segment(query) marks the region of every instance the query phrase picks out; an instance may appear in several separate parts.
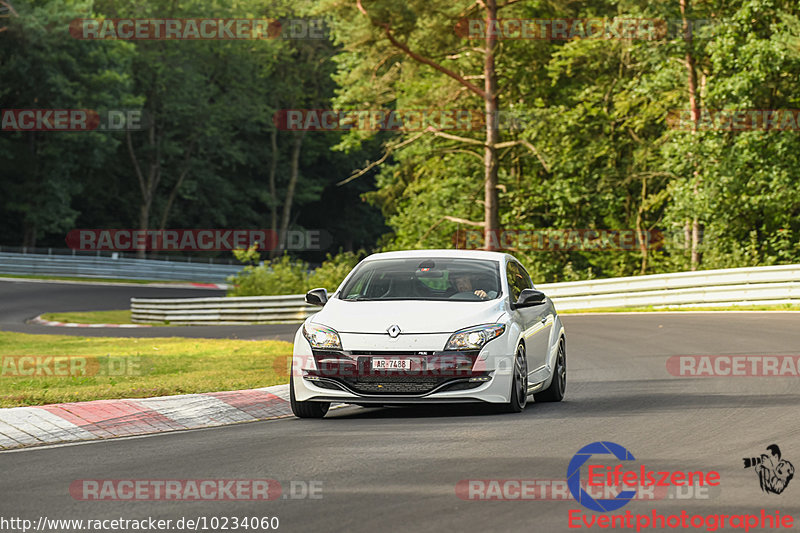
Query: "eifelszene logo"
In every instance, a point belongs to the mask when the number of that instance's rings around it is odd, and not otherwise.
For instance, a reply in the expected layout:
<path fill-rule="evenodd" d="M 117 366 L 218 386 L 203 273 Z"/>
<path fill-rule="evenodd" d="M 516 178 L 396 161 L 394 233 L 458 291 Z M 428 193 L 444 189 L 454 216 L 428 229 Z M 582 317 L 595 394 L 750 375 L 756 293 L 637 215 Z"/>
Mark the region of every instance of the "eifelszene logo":
<path fill-rule="evenodd" d="M 780 449 L 777 444 L 772 444 L 766 447 L 768 454 L 763 454 L 759 457 L 743 458 L 744 468 L 753 468 L 758 475 L 760 486 L 763 492 L 775 494 L 781 494 L 786 488 L 793 477 L 794 473 L 794 468 L 792 463 L 782 459 Z"/>
<path fill-rule="evenodd" d="M 567 475 L 567 485 L 574 499 L 588 509 L 599 512 L 613 511 L 622 507 L 635 497 L 637 491 L 621 491 L 614 499 L 595 499 L 586 492 L 581 486 L 581 478 L 580 469 L 594 454 L 613 454 L 619 461 L 632 461 L 636 458 L 626 449 L 619 444 L 604 441 L 589 444 L 580 449 L 573 457 L 568 466 Z"/>
<path fill-rule="evenodd" d="M 628 511 L 609 513 L 626 505 L 638 493 L 633 490 L 619 491 L 615 498 L 596 499 L 582 486 L 581 477 L 583 469 L 587 488 L 600 487 L 617 490 L 618 488 L 657 487 L 720 486 L 720 472 L 693 470 L 670 470 L 656 471 L 643 464 L 631 463 L 636 460 L 628 449 L 612 442 L 599 440 L 581 448 L 570 461 L 567 472 L 567 485 L 574 499 L 583 507 L 601 514 L 587 513 L 580 509 L 571 509 L 568 513 L 568 529 L 628 529 L 640 532 L 644 530 L 691 529 L 711 532 L 726 529 L 742 529 L 746 531 L 757 528 L 773 531 L 780 529 L 791 529 L 794 524 L 794 518 L 779 511 L 769 512 L 763 509 L 756 513 L 731 514 L 726 509 L 724 513 L 697 514 L 683 510 L 678 513 L 659 513 L 656 508 L 644 513 Z M 793 472 L 791 465 L 780 459 L 780 452 L 776 445 L 768 447 L 769 455 L 744 460 L 746 469 L 752 466 L 758 467 L 762 488 L 780 491 L 786 486 Z M 609 497 L 608 492 L 603 489 L 602 494 Z"/>
<path fill-rule="evenodd" d="M 578 451 L 569 463 L 567 473 L 567 485 L 574 499 L 583 506 L 593 511 L 604 513 L 619 509 L 635 498 L 639 487 L 655 487 L 720 486 L 720 474 L 715 471 L 657 471 L 649 469 L 643 464 L 635 465 L 632 470 L 624 470 L 624 464 L 618 464 L 613 467 L 597 464 L 588 464 L 595 455 L 612 455 L 621 462 L 635 461 L 633 454 L 621 445 L 607 441 L 598 441 L 585 446 Z M 618 487 L 630 490 L 621 490 L 614 498 L 594 499 L 581 485 L 581 467 L 587 463 L 587 477 L 586 483 L 587 487 Z M 594 463 L 604 459 L 593 459 Z"/>

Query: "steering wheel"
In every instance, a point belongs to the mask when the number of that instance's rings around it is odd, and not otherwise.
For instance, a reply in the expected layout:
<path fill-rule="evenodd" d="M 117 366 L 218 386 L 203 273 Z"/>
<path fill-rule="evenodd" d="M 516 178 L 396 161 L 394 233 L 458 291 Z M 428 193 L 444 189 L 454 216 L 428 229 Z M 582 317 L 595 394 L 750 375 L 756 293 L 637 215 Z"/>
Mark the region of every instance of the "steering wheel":
<path fill-rule="evenodd" d="M 394 284 L 394 280 L 390 278 L 388 282 L 387 288 L 384 293 L 379 296 L 377 296 L 377 299 L 381 299 L 384 298 L 389 295 L 392 290 Z"/>
<path fill-rule="evenodd" d="M 472 291 L 464 291 L 455 293 L 448 298 L 450 299 L 455 299 L 463 301 L 482 301 L 482 299 Z"/>

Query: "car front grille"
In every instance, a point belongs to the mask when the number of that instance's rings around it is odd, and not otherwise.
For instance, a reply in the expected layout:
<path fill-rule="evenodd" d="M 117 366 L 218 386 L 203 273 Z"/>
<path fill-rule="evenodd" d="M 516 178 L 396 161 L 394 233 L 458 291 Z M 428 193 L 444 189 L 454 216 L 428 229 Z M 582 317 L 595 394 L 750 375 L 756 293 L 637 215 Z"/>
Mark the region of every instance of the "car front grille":
<path fill-rule="evenodd" d="M 317 366 L 317 371 L 307 371 L 317 386 L 329 389 L 344 388 L 359 394 L 370 395 L 392 394 L 397 395 L 421 395 L 436 390 L 441 391 L 464 390 L 480 386 L 485 382 L 470 382 L 469 378 L 487 376 L 488 372 L 481 372 L 472 370 L 479 351 L 459 352 L 426 352 L 416 351 L 400 352 L 396 351 L 390 352 L 365 351 L 353 352 L 313 351 Z M 393 358 L 412 358 L 415 362 L 416 370 L 372 370 L 371 361 L 372 357 Z"/>
<path fill-rule="evenodd" d="M 409 381 L 411 380 L 393 381 L 383 380 L 385 381 L 358 381 L 350 385 L 357 392 L 368 394 L 379 394 L 383 393 L 402 394 L 416 394 L 429 392 L 439 384 L 433 380 Z"/>

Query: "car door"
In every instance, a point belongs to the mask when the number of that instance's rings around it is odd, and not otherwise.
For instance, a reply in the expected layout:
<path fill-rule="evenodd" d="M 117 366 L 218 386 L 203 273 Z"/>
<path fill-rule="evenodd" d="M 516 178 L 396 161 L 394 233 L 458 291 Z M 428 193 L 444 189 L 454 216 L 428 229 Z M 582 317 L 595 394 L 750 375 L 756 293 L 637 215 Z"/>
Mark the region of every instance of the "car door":
<path fill-rule="evenodd" d="M 536 334 L 537 338 L 536 367 L 531 367 L 531 372 L 529 376 L 531 384 L 544 380 L 550 374 L 546 367 L 551 347 L 552 330 L 555 322 L 555 308 L 548 297 L 545 304 L 534 307 L 537 313 L 535 321 L 539 324 L 541 328 Z M 527 271 L 520 265 L 523 275 L 530 287 L 535 288 Z"/>
<path fill-rule="evenodd" d="M 525 342 L 528 373 L 539 366 L 535 353 L 538 349 L 534 346 L 538 340 L 534 338 L 537 330 L 538 312 L 535 307 L 524 307 L 513 310 L 515 318 L 522 330 L 522 336 Z M 506 273 L 509 290 L 509 297 L 512 304 L 516 303 L 522 291 L 526 288 L 530 288 L 522 267 L 514 260 L 508 262 L 506 269 Z"/>
<path fill-rule="evenodd" d="M 546 375 L 545 367 L 548 353 L 550 332 L 553 322 L 552 313 L 548 311 L 550 304 L 536 306 L 517 309 L 515 312 L 523 328 L 523 336 L 525 340 L 529 382 L 533 384 L 542 381 L 541 377 Z M 516 302 L 522 290 L 534 287 L 531 279 L 524 267 L 515 261 L 510 261 L 507 266 L 507 278 L 512 302 Z"/>

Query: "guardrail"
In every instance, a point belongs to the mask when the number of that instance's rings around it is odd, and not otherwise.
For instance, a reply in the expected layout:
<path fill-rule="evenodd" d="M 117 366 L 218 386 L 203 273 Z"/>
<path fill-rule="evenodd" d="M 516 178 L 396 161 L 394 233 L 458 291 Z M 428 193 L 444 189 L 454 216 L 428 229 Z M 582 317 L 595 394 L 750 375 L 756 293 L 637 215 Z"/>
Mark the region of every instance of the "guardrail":
<path fill-rule="evenodd" d="M 697 307 L 800 304 L 800 265 L 775 266 L 676 273 L 536 285 L 551 297 L 559 310 L 577 310 L 610 307 L 652 306 L 657 308 L 672 307 Z M 131 299 L 132 318 L 134 322 L 169 322 L 173 324 L 200 324 L 299 323 L 320 308 L 304 303 L 304 295 L 287 295 L 229 298 L 151 299 Z"/>
<path fill-rule="evenodd" d="M 321 308 L 304 303 L 304 295 L 223 297 L 164 299 L 131 298 L 132 321 L 141 323 L 152 322 L 167 322 L 171 324 L 184 325 L 219 324 L 225 325 L 242 324 L 259 324 L 300 323 L 308 316 Z"/>
<path fill-rule="evenodd" d="M 5 274 L 36 275 L 144 280 L 186 281 L 216 283 L 224 283 L 228 276 L 235 274 L 244 268 L 240 265 L 228 265 L 197 262 L 123 258 L 119 257 L 74 255 L 55 255 L 0 252 L 0 275 Z"/>
<path fill-rule="evenodd" d="M 537 288 L 548 294 L 560 310 L 574 310 L 613 307 L 653 306 L 657 308 L 670 307 L 698 307 L 768 305 L 800 303 L 800 265 L 780 265 L 774 266 L 701 271 L 640 276 L 537 285 Z"/>

